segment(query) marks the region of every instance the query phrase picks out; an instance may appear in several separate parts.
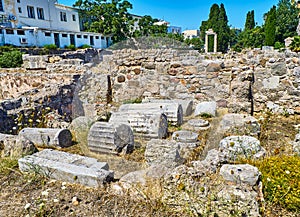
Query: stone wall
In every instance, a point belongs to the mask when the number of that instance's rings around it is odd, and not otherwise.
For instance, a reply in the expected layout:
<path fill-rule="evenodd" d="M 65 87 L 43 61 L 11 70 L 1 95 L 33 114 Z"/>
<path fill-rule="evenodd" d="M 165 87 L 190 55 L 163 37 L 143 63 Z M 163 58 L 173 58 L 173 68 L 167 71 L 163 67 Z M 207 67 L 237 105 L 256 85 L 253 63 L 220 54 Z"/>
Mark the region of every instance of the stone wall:
<path fill-rule="evenodd" d="M 264 108 L 272 102 L 286 110 L 291 109 L 298 110 L 299 106 L 299 78 L 300 74 L 299 59 L 299 55 L 290 51 L 280 52 L 272 50 L 250 50 L 241 54 L 235 53 L 213 55 L 201 54 L 195 51 L 185 50 L 135 50 L 125 49 L 121 50 L 112 51 L 112 54 L 102 56 L 103 60 L 97 67 L 96 73 L 107 73 L 111 74 L 113 95 L 113 101 L 120 102 L 146 97 L 175 98 L 192 98 L 199 101 L 212 100 L 217 101 L 218 105 L 222 107 L 227 107 L 233 112 L 246 112 L 250 114 L 251 110 L 259 111 Z"/>
<path fill-rule="evenodd" d="M 61 114 L 66 114 L 70 117 L 75 117 L 83 115 L 96 118 L 111 111 L 111 102 L 117 105 L 127 101 L 133 101 L 142 99 L 146 97 L 153 97 L 169 99 L 193 99 L 195 103 L 211 100 L 216 101 L 218 106 L 228 108 L 229 112 L 240 113 L 252 113 L 256 111 L 260 111 L 266 107 L 275 112 L 292 113 L 300 111 L 300 66 L 299 55 L 290 51 L 280 52 L 272 50 L 251 50 L 241 53 L 215 54 L 211 55 L 205 54 L 200 54 L 196 51 L 186 50 L 159 49 L 139 50 L 125 49 L 121 50 L 112 50 L 87 52 L 70 54 L 65 54 L 64 59 L 60 56 L 47 57 L 43 56 L 35 57 L 30 57 L 31 65 L 44 65 L 40 62 L 46 61 L 46 68 L 37 70 L 15 69 L 0 69 L 0 99 L 5 100 L 14 98 L 23 102 L 41 101 L 46 102 L 44 96 L 50 96 L 50 99 L 58 96 L 59 100 L 53 100 L 60 105 L 51 104 L 55 112 Z M 78 55 L 86 56 L 86 60 L 78 59 Z M 23 108 L 31 103 L 21 103 Z M 85 61 L 91 61 L 87 65 Z M 2 113 L 5 114 L 5 108 Z"/>

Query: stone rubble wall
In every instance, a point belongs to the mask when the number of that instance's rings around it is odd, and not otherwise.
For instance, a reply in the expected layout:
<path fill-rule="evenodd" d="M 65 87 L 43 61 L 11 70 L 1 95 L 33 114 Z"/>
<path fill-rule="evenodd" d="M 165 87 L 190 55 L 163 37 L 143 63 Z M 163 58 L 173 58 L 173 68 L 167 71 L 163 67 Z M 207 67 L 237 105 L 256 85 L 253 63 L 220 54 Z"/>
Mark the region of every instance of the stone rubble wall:
<path fill-rule="evenodd" d="M 219 107 L 228 107 L 230 112 L 237 112 L 251 113 L 252 102 L 255 111 L 259 111 L 267 106 L 267 102 L 271 101 L 286 110 L 290 109 L 299 110 L 299 87 L 300 78 L 299 55 L 290 51 L 280 52 L 272 50 L 250 50 L 240 54 L 236 53 L 212 55 L 206 54 L 200 54 L 196 51 L 184 50 L 173 50 L 169 49 L 161 50 L 135 50 L 126 49 L 122 50 L 115 50 L 109 55 L 102 55 L 103 60 L 97 67 L 97 73 L 111 73 L 113 96 L 113 102 L 122 102 L 134 99 L 148 97 L 154 97 L 174 99 L 175 98 L 181 99 L 192 98 L 199 102 L 207 100 L 216 101 Z"/>
<path fill-rule="evenodd" d="M 44 105 L 48 100 L 43 96 L 48 96 L 56 113 L 67 114 L 72 118 L 84 115 L 94 118 L 105 115 L 111 111 L 110 102 L 121 104 L 127 101 L 138 100 L 148 97 L 167 99 L 194 99 L 194 105 L 206 101 L 215 101 L 218 107 L 228 108 L 230 113 L 249 113 L 267 108 L 273 111 L 293 113 L 300 112 L 300 66 L 299 55 L 290 51 L 279 52 L 272 50 L 262 50 L 258 49 L 246 51 L 242 53 L 214 54 L 201 54 L 196 51 L 189 50 L 156 49 L 140 50 L 125 49 L 121 50 L 109 50 L 101 51 L 89 50 L 66 54 L 59 56 L 37 56 L 24 57 L 30 59 L 32 65 L 38 67 L 29 69 L 0 69 L 0 82 L 1 86 L 0 95 L 0 100 L 22 100 L 21 107 L 12 111 L 18 112 L 27 106 L 37 108 L 38 101 Z M 1 119 L 5 119 L 6 109 L 2 109 L 0 113 Z M 45 68 L 41 67 L 43 61 L 47 63 Z M 28 101 L 36 103 L 35 107 L 32 103 L 23 103 Z M 62 97 L 54 97 L 58 95 Z"/>

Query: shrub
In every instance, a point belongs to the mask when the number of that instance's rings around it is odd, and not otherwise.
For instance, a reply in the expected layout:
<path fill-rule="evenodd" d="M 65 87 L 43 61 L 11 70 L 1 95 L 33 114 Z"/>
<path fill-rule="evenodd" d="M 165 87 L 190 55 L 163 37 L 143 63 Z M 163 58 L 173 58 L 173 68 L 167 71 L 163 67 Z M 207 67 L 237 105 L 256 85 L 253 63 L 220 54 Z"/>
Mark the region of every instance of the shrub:
<path fill-rule="evenodd" d="M 14 68 L 19 67 L 21 66 L 23 62 L 22 57 L 22 53 L 20 51 L 15 50 L 8 52 L 4 52 L 0 57 L 0 67 L 3 68 Z"/>
<path fill-rule="evenodd" d="M 57 46 L 54 44 L 46 44 L 48 45 L 44 45 L 44 48 L 48 50 L 57 50 Z"/>
<path fill-rule="evenodd" d="M 300 36 L 295 36 L 292 42 L 289 47 L 290 47 L 291 50 L 297 52 L 299 52 L 300 50 Z"/>
<path fill-rule="evenodd" d="M 284 43 L 278 42 L 279 41 L 275 42 L 274 48 L 277 49 L 281 49 L 285 47 Z"/>
<path fill-rule="evenodd" d="M 76 51 L 76 46 L 72 44 L 64 47 L 67 49 L 69 49 L 74 51 L 75 49 Z"/>
<path fill-rule="evenodd" d="M 91 48 L 91 46 L 87 44 L 84 44 L 79 47 L 80 48 L 82 49 Z"/>
<path fill-rule="evenodd" d="M 275 156 L 274 157 L 270 157 L 263 160 L 255 163 L 257 167 L 258 167 L 262 174 L 263 183 L 264 187 L 263 188 L 265 200 L 272 205 L 279 205 L 288 210 L 293 211 L 299 212 L 300 210 L 300 156 Z"/>

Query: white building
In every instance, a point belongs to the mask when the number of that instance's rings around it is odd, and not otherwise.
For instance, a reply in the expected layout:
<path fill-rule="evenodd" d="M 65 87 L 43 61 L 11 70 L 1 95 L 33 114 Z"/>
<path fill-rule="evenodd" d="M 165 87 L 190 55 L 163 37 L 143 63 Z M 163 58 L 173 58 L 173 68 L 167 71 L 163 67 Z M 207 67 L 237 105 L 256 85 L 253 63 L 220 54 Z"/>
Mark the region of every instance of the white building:
<path fill-rule="evenodd" d="M 164 20 L 161 20 L 153 24 L 156 25 L 166 25 L 167 27 L 167 33 L 180 34 L 181 34 L 181 27 L 174 26 L 170 26 L 170 23 Z"/>
<path fill-rule="evenodd" d="M 189 39 L 196 38 L 200 37 L 200 30 L 186 30 L 182 32 L 182 33 L 184 37 L 184 39 Z"/>
<path fill-rule="evenodd" d="M 20 46 L 36 46 L 41 47 L 48 44 L 56 44 L 57 47 L 64 48 L 64 47 L 72 44 L 78 47 L 86 44 L 96 48 L 107 48 L 111 43 L 111 37 L 107 37 L 99 33 L 81 32 L 80 27 L 78 11 L 74 8 L 58 4 L 57 0 L 0 0 L 0 45 L 9 44 Z"/>

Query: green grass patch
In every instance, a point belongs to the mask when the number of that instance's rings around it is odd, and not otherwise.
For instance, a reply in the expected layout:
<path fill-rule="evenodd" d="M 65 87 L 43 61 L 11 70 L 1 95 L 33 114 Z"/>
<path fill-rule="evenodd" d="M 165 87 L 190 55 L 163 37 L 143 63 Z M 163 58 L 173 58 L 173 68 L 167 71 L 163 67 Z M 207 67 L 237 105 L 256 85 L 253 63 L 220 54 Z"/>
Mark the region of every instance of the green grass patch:
<path fill-rule="evenodd" d="M 258 167 L 262 174 L 263 188 L 264 195 L 266 202 L 272 205 L 278 205 L 290 211 L 300 212 L 300 157 L 298 156 L 279 156 L 273 156 L 260 161 L 254 162 L 254 165 Z"/>

